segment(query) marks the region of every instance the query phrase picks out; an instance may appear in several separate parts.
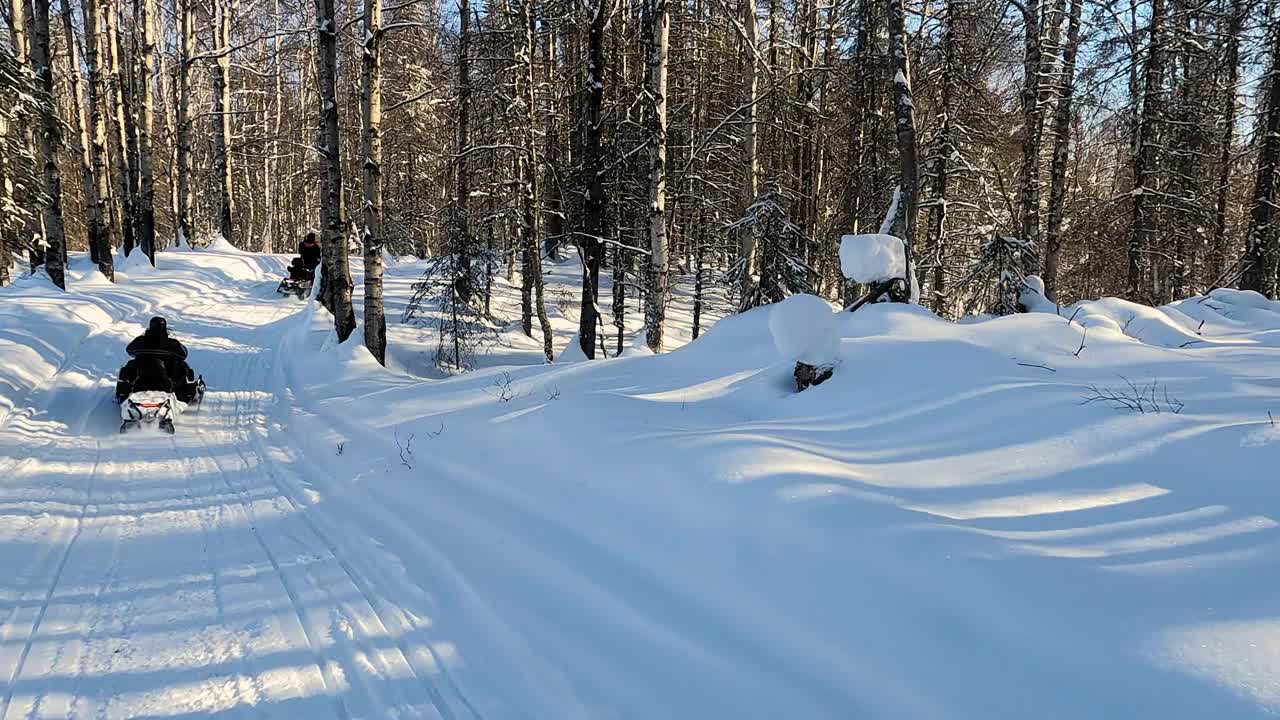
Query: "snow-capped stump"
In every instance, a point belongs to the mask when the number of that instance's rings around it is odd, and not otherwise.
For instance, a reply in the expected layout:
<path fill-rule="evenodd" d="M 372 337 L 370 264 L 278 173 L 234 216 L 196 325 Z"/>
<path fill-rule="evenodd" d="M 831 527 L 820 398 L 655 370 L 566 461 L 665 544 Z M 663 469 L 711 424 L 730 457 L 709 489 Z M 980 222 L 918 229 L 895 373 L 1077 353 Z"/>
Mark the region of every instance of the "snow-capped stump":
<path fill-rule="evenodd" d="M 792 296 L 770 306 L 769 328 L 776 348 L 783 357 L 796 361 L 794 373 L 798 391 L 820 384 L 832 376 L 838 354 L 837 317 L 831 306 L 825 300 L 813 295 L 801 294 Z"/>
<path fill-rule="evenodd" d="M 909 297 L 906 279 L 906 259 L 904 243 L 899 237 L 882 233 L 846 235 L 841 238 L 840 257 L 842 274 L 851 281 L 871 286 L 872 292 L 867 298 L 877 298 L 887 292 L 894 301 L 907 301 Z"/>
<path fill-rule="evenodd" d="M 1029 275 L 1024 278 L 1019 296 L 1019 305 L 1024 312 L 1038 312 L 1057 313 L 1057 305 L 1045 296 L 1045 286 L 1041 277 L 1037 275 Z"/>
<path fill-rule="evenodd" d="M 895 236 L 884 234 L 860 234 L 858 235 L 846 235 L 841 238 L 840 253 L 841 270 L 845 277 L 855 282 L 866 284 L 878 283 L 905 277 L 905 253 L 902 240 Z"/>

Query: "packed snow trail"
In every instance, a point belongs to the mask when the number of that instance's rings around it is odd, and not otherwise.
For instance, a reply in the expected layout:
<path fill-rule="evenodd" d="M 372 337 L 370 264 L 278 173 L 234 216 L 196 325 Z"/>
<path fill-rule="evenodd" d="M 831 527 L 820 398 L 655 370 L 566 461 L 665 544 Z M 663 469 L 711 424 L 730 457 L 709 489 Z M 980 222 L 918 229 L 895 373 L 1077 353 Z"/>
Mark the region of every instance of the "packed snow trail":
<path fill-rule="evenodd" d="M 245 259 L 261 266 L 223 285 L 203 284 L 188 272 L 178 281 L 157 275 L 117 286 L 97 285 L 83 293 L 114 316 L 83 341 L 27 400 L 32 411 L 17 410 L 0 429 L 0 567 L 5 568 L 0 625 L 0 718 L 57 717 L 165 717 L 222 712 L 288 718 L 470 717 L 458 689 L 436 687 L 434 650 L 405 631 L 406 612 L 357 571 L 341 549 L 283 483 L 290 470 L 272 456 L 287 454 L 266 442 L 266 424 L 281 390 L 271 385 L 276 343 L 301 306 L 262 292 L 277 261 Z M 164 313 L 211 387 L 200 409 L 179 419 L 175 436 L 141 432 L 119 436 L 111 389 L 126 337 L 153 313 Z"/>
<path fill-rule="evenodd" d="M 836 375 L 796 396 L 789 353 L 810 345 L 770 336 L 789 316 L 787 307 L 764 308 L 723 320 L 691 346 L 659 356 L 542 365 L 539 344 L 510 327 L 474 373 L 428 380 L 433 332 L 391 322 L 390 370 L 379 366 L 357 340 L 335 346 L 329 317 L 318 306 L 273 294 L 286 260 L 223 249 L 164 253 L 159 270 L 125 265 L 120 285 L 95 280 L 82 256 L 74 260 L 71 293 L 58 293 L 29 278 L 0 291 L 0 718 L 439 718 L 445 720 L 723 718 L 1256 718 L 1280 713 L 1280 503 L 1275 471 L 1280 461 L 1280 329 L 1280 304 L 1229 290 L 1155 309 L 1111 299 L 1022 316 L 948 323 L 915 306 L 874 306 L 832 316 Z M 164 313 L 210 385 L 203 406 L 178 420 L 177 434 L 120 435 L 111 389 L 125 347 L 154 313 Z M 558 348 L 575 332 L 576 265 L 549 263 L 549 310 Z M 407 262 L 387 268 L 387 303 L 394 319 L 424 264 Z M 1146 413 L 1083 401 L 1090 393 L 1150 387 Z M 513 318 L 519 287 L 497 278 L 495 308 Z M 675 299 L 672 337 L 688 336 L 688 297 Z"/>

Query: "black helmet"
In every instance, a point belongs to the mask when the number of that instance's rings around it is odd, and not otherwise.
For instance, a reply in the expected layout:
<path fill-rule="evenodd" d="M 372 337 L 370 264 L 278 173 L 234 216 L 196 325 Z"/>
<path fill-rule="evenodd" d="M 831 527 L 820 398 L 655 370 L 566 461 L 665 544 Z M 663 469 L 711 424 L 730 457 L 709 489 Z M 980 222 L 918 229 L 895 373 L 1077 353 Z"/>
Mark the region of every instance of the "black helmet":
<path fill-rule="evenodd" d="M 167 321 L 162 317 L 156 316 L 151 319 L 147 332 L 148 335 L 167 337 Z"/>

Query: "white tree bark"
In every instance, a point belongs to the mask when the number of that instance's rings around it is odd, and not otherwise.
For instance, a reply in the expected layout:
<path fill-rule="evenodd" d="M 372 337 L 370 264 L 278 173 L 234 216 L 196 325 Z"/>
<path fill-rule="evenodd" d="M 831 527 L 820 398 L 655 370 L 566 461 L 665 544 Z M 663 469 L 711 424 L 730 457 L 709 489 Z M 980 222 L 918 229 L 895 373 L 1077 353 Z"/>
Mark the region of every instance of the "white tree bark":
<path fill-rule="evenodd" d="M 363 175 L 363 225 L 362 236 L 364 259 L 364 340 L 366 346 L 378 362 L 385 365 L 386 343 L 386 326 L 383 299 L 383 267 L 381 254 L 383 249 L 381 174 L 382 152 L 381 127 L 381 84 L 380 51 L 382 12 L 380 0 L 363 0 L 363 32 L 361 92 Z"/>
<path fill-rule="evenodd" d="M 662 352 L 666 301 L 669 290 L 668 253 L 668 240 L 666 230 L 666 159 L 668 51 L 670 16 L 667 0 L 651 0 L 652 6 L 648 15 L 650 40 L 648 96 L 650 102 L 649 125 L 649 205 L 648 230 L 650 257 L 645 319 L 646 338 L 648 346 L 654 353 Z"/>
<path fill-rule="evenodd" d="M 49 19 L 49 0 L 31 0 L 32 15 L 31 36 L 31 63 L 35 71 L 39 88 L 45 95 L 41 108 L 41 130 L 38 143 L 38 158 L 43 164 L 45 197 L 43 212 L 46 249 L 46 269 L 51 280 L 58 288 L 65 289 L 65 239 L 62 212 L 62 186 L 56 157 L 61 141 L 60 123 L 53 100 L 53 81 L 50 52 Z"/>

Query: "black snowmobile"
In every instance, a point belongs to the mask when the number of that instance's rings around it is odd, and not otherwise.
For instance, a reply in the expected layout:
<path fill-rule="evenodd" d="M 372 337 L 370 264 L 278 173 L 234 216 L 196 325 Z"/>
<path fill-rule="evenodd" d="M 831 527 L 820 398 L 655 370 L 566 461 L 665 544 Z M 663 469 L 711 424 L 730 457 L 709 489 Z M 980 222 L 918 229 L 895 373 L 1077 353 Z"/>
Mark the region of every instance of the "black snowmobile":
<path fill-rule="evenodd" d="M 289 269 L 289 276 L 282 280 L 277 288 L 278 293 L 284 295 L 293 295 L 300 299 L 306 298 L 310 293 L 314 284 L 315 271 L 321 262 L 322 250 L 313 231 L 299 244 L 297 257 L 292 260 Z"/>
<path fill-rule="evenodd" d="M 289 276 L 283 279 L 278 286 L 276 292 L 282 295 L 292 295 L 300 299 L 305 299 L 311 292 L 314 280 L 314 271 L 307 268 L 303 259 L 299 257 L 292 260 L 289 270 Z"/>
<path fill-rule="evenodd" d="M 180 342 L 168 335 L 165 318 L 155 317 L 151 321 L 146 333 L 133 340 L 125 351 L 133 358 L 121 369 L 114 396 L 121 409 L 121 433 L 146 425 L 156 425 L 162 430 L 171 434 L 175 432 L 174 419 L 190 407 L 197 406 L 202 400 L 206 387 L 202 376 L 197 376 L 186 362 L 187 350 Z"/>

